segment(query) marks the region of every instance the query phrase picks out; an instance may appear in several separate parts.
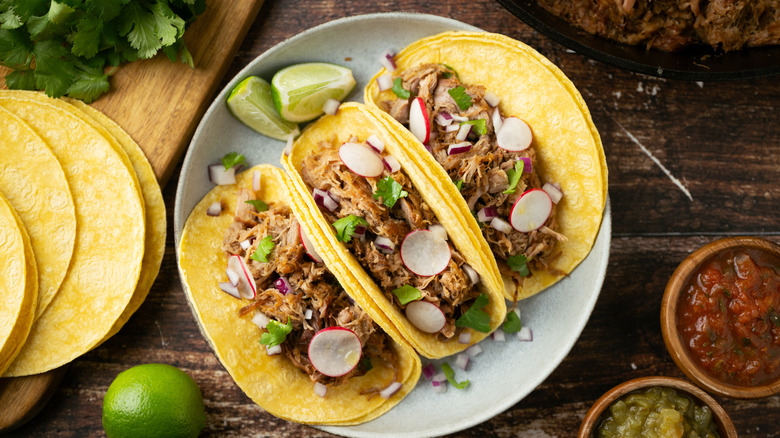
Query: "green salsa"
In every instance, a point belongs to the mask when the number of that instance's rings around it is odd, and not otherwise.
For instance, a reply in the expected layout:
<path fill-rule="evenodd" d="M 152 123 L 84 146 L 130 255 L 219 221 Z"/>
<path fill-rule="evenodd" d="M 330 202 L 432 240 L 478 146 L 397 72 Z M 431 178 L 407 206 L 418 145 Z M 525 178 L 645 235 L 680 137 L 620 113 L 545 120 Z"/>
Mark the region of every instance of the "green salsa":
<path fill-rule="evenodd" d="M 671 388 L 661 387 L 654 387 L 630 393 L 613 403 L 598 427 L 595 438 L 719 438 L 711 410 L 706 406 L 699 406 L 689 397 Z"/>

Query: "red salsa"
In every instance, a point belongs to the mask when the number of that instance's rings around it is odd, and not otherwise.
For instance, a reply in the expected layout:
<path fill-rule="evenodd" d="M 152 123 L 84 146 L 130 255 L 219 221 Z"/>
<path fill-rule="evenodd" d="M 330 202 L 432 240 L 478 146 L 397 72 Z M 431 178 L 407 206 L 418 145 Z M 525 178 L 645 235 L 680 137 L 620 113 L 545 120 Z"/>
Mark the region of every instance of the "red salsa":
<path fill-rule="evenodd" d="M 759 250 L 745 249 L 735 249 L 721 252 L 708 259 L 691 278 L 680 298 L 677 310 L 677 319 L 680 332 L 692 358 L 713 377 L 730 384 L 746 386 L 760 384 L 780 377 L 780 258 Z"/>

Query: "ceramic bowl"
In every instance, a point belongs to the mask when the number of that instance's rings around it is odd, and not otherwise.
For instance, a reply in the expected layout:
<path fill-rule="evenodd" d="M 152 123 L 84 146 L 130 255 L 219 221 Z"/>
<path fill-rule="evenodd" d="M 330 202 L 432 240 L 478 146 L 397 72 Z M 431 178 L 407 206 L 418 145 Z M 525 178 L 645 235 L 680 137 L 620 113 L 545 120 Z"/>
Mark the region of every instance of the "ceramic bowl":
<path fill-rule="evenodd" d="M 658 386 L 672 388 L 683 394 L 687 395 L 700 405 L 707 405 L 712 412 L 720 438 L 737 438 L 737 433 L 734 425 L 726 412 L 717 401 L 700 388 L 684 380 L 662 376 L 651 376 L 638 378 L 625 382 L 609 390 L 596 401 L 587 413 L 579 429 L 578 438 L 591 438 L 605 416 L 604 414 L 609 412 L 609 406 L 623 396 L 634 391 Z"/>
<path fill-rule="evenodd" d="M 739 386 L 723 382 L 710 375 L 700 367 L 688 351 L 679 332 L 677 321 L 677 309 L 680 296 L 689 280 L 702 264 L 706 262 L 710 257 L 725 250 L 734 249 L 749 249 L 762 250 L 780 257 L 780 245 L 764 239 L 753 237 L 732 237 L 715 241 L 704 246 L 693 252 L 680 264 L 671 277 L 666 287 L 662 302 L 661 315 L 661 322 L 663 337 L 668 351 L 677 365 L 685 374 L 692 381 L 709 392 L 726 397 L 744 399 L 766 397 L 780 392 L 780 378 L 755 386 Z"/>

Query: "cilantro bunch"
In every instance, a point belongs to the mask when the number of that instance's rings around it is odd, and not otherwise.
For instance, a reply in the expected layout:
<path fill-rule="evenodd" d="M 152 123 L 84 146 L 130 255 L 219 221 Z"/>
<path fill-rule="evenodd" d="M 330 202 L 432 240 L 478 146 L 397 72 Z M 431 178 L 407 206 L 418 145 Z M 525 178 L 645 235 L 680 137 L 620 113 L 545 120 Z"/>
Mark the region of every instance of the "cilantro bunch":
<path fill-rule="evenodd" d="M 192 67 L 193 61 L 181 38 L 187 25 L 206 9 L 204 0 L 0 0 L 0 64 L 15 70 L 4 77 L 9 89 L 31 89 L 44 90 L 51 98 L 66 95 L 90 102 L 109 90 L 108 77 L 120 63 L 153 57 L 160 49 L 173 61 L 180 60 Z"/>

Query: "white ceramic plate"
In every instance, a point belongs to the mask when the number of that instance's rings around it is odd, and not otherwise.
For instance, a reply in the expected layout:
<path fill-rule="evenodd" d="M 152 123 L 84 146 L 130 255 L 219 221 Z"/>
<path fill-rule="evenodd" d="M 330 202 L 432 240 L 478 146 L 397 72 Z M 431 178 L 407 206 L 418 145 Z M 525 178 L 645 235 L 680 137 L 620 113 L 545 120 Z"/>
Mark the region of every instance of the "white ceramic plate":
<path fill-rule="evenodd" d="M 571 275 L 546 291 L 519 303 L 524 324 L 533 330 L 534 342 L 520 342 L 512 335 L 503 344 L 488 339 L 480 344 L 485 352 L 472 359 L 467 372 L 455 367 L 457 380 L 471 380 L 468 389 L 460 390 L 451 387 L 443 394 L 434 394 L 429 383 L 422 377 L 417 388 L 392 410 L 374 421 L 351 427 L 320 427 L 329 432 L 346 436 L 375 437 L 403 436 L 408 437 L 436 436 L 456 432 L 485 421 L 509 408 L 526 396 L 547 378 L 568 353 L 578 338 L 590 315 L 602 286 L 608 259 L 611 231 L 610 208 L 607 204 L 599 234 L 591 253 Z M 208 181 L 207 165 L 216 163 L 228 152 L 234 151 L 245 155 L 250 165 L 268 163 L 278 166 L 284 143 L 263 136 L 246 127 L 231 115 L 224 103 L 230 90 L 247 75 L 258 75 L 270 81 L 272 74 L 285 66 L 301 62 L 322 61 L 345 65 L 353 70 L 357 84 L 348 100 L 362 101 L 362 91 L 367 82 L 379 68 L 378 58 L 385 49 L 399 50 L 414 41 L 428 35 L 450 30 L 480 30 L 472 26 L 450 19 L 424 14 L 388 13 L 356 16 L 330 22 L 310 29 L 275 46 L 254 60 L 228 83 L 207 111 L 197 129 L 185 158 L 177 189 L 174 217 L 174 226 L 177 251 L 185 221 L 193 207 L 214 186 Z"/>

